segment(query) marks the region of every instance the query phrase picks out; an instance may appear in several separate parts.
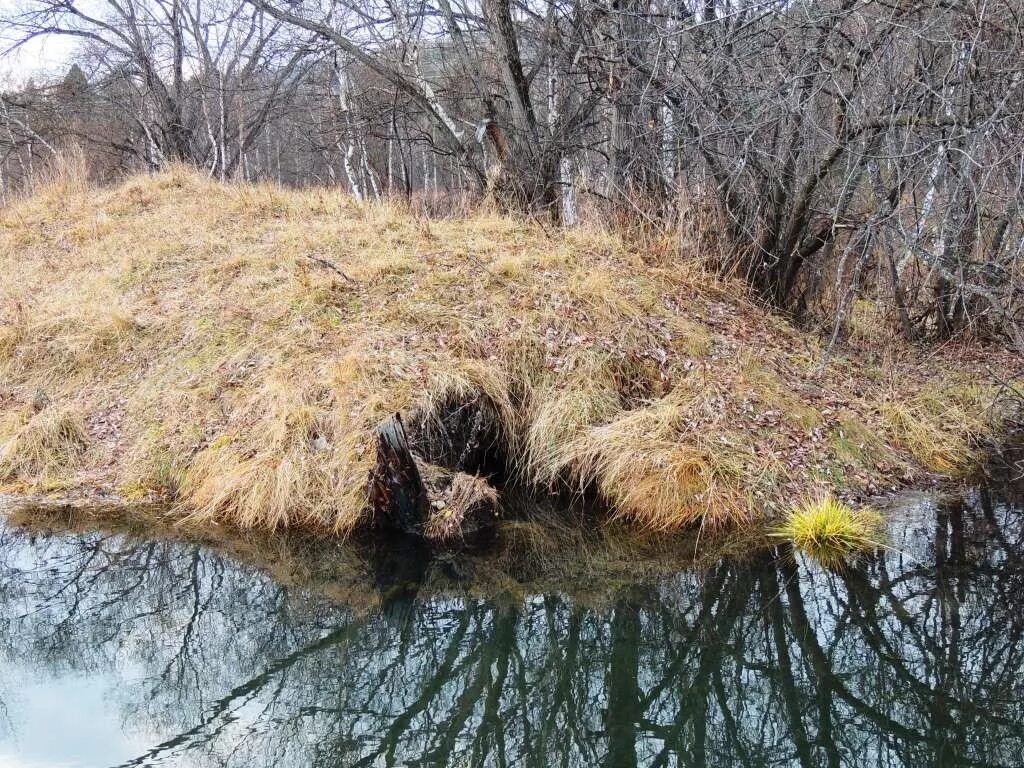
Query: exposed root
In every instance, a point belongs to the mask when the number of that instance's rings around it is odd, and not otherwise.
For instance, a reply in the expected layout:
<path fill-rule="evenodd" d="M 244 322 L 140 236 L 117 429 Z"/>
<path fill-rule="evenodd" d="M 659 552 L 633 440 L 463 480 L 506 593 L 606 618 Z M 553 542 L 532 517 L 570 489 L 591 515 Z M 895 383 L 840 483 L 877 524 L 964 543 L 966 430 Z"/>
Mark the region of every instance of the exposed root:
<path fill-rule="evenodd" d="M 478 538 L 482 535 L 490 535 L 499 514 L 498 509 L 499 496 L 497 490 L 481 477 L 460 472 L 452 475 L 446 488 L 439 487 L 432 501 L 432 509 L 424 526 L 424 536 L 433 541 L 448 543 Z"/>

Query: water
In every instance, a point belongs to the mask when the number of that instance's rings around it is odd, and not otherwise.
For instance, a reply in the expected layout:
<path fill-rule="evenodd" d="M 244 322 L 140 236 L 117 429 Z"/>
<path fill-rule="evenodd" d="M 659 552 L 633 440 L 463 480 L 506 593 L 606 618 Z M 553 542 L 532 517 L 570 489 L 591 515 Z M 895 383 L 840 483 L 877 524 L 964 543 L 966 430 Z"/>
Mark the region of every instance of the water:
<path fill-rule="evenodd" d="M 1012 492 L 980 489 L 955 502 L 913 504 L 893 528 L 892 549 L 838 575 L 780 550 L 642 584 L 619 584 L 602 599 L 580 600 L 564 592 L 470 597 L 455 590 L 375 593 L 372 584 L 332 598 L 328 588 L 284 587 L 260 572 L 197 546 L 98 534 L 32 535 L 4 528 L 0 537 L 0 767 L 150 765 L 173 766 L 602 766 L 1019 766 L 1024 758 L 1024 507 Z"/>

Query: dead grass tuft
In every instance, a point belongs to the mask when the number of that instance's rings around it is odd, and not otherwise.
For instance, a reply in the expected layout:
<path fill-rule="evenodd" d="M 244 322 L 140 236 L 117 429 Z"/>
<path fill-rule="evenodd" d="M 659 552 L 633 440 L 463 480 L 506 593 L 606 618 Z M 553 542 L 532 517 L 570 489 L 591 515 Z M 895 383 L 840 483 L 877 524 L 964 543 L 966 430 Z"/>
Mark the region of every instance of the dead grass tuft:
<path fill-rule="evenodd" d="M 50 407 L 23 419 L 9 417 L 7 424 L 0 424 L 0 481 L 19 480 L 31 483 L 68 471 L 83 452 L 86 445 L 86 435 L 83 421 L 78 414 L 70 410 Z"/>
<path fill-rule="evenodd" d="M 978 439 L 987 432 L 996 394 L 994 387 L 953 380 L 939 385 L 927 385 L 908 396 L 890 395 L 883 404 L 882 413 L 892 430 L 895 440 L 923 465 L 933 471 L 944 474 L 953 474 L 966 471 L 976 464 L 977 456 L 975 448 Z"/>
<path fill-rule="evenodd" d="M 354 527 L 363 504 L 362 488 L 369 466 L 365 447 L 358 441 L 361 436 L 346 428 L 346 420 L 332 408 L 333 402 L 330 390 L 299 386 L 290 376 L 279 374 L 261 386 L 246 403 L 240 403 L 234 419 L 237 431 L 225 430 L 194 456 L 184 475 L 180 496 L 189 510 L 184 521 L 209 522 L 223 518 L 243 528 L 268 527 L 274 529 L 295 526 L 346 533 Z"/>
<path fill-rule="evenodd" d="M 23 337 L 21 329 L 13 324 L 0 325 L 0 361 L 6 361 L 11 359 Z"/>

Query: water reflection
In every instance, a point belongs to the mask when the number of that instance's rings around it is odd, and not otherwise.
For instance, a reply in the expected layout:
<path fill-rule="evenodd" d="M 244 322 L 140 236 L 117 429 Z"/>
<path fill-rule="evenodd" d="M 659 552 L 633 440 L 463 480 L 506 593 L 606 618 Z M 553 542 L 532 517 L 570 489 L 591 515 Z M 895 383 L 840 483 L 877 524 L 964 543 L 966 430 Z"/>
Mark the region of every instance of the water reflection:
<path fill-rule="evenodd" d="M 894 531 L 893 549 L 841 574 L 828 573 L 777 549 L 745 565 L 723 562 L 702 573 L 681 573 L 654 586 L 622 587 L 609 605 L 587 607 L 555 593 L 495 601 L 446 596 L 400 597 L 369 614 L 272 580 L 200 548 L 162 542 L 132 543 L 118 536 L 33 536 L 4 529 L 0 534 L 0 764 L 65 765 L 73 754 L 81 765 L 284 766 L 780 766 L 1017 766 L 1024 755 L 1024 520 L 1019 500 L 980 489 L 955 505 L 918 504 Z"/>

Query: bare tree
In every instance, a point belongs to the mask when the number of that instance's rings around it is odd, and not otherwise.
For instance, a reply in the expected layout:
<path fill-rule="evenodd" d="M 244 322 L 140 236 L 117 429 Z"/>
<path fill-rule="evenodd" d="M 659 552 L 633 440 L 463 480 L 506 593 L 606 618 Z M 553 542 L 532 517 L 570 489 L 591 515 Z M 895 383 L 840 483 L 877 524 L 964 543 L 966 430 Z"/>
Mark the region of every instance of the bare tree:
<path fill-rule="evenodd" d="M 222 177 L 234 176 L 294 81 L 300 78 L 310 49 L 246 3 L 217 0 L 131 0 L 125 3 L 105 0 L 97 4 L 32 0 L 5 20 L 19 45 L 41 35 L 62 35 L 81 39 L 94 77 L 107 85 L 102 92 L 134 127 L 132 146 L 149 167 L 156 168 L 171 160 L 195 163 Z"/>
<path fill-rule="evenodd" d="M 106 167 L 158 167 L 171 160 L 193 163 L 220 177 L 268 178 L 289 184 L 341 184 L 360 199 L 400 193 L 434 202 L 490 195 L 512 211 L 544 211 L 569 224 L 592 210 L 657 227 L 702 228 L 702 253 L 710 244 L 723 272 L 743 277 L 762 300 L 797 317 L 832 318 L 834 343 L 841 343 L 856 299 L 873 298 L 907 338 L 945 337 L 965 331 L 1002 335 L 1024 347 L 1024 222 L 1024 20 L 1016 0 L 888 2 L 884 0 L 586 0 L 151 0 L 27 1 L 4 19 L 6 34 L 16 45 L 44 34 L 80 38 L 91 101 L 75 129 L 59 114 L 64 95 L 6 95 L 4 179 L 16 178 L 70 135 L 113 158 Z"/>

